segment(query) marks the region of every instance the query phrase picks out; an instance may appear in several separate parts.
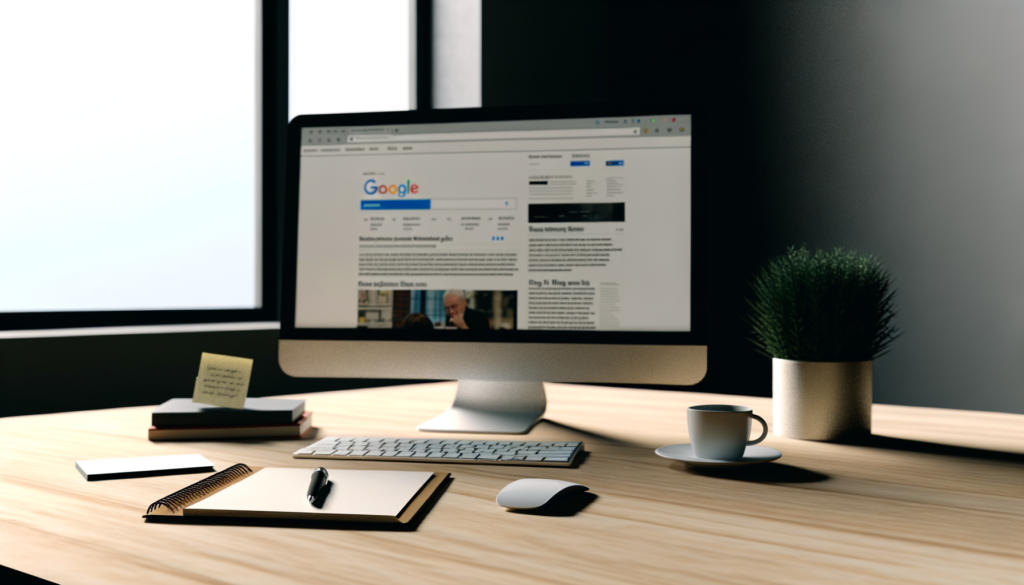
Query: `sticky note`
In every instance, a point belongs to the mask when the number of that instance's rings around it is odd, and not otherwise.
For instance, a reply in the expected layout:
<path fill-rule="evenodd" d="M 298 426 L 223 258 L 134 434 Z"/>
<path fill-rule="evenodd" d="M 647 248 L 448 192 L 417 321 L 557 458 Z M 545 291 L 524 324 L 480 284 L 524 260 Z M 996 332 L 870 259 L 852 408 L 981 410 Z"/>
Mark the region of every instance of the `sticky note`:
<path fill-rule="evenodd" d="M 201 358 L 200 367 L 193 394 L 193 402 L 201 403 L 230 408 L 244 408 L 249 385 L 253 360 L 249 359 L 208 353 L 203 352 Z"/>

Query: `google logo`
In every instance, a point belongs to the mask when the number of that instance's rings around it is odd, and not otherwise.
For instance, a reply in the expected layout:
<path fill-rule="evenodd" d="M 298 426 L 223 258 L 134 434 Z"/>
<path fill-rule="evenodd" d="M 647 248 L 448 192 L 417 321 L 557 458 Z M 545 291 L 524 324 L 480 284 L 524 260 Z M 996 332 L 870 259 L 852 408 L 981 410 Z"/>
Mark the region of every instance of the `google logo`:
<path fill-rule="evenodd" d="M 367 195 L 382 194 L 387 194 L 398 195 L 398 197 L 405 197 L 408 193 L 417 194 L 419 188 L 417 184 L 413 184 L 407 180 L 405 184 L 389 185 L 377 185 L 375 179 L 368 179 L 364 185 L 364 191 Z"/>

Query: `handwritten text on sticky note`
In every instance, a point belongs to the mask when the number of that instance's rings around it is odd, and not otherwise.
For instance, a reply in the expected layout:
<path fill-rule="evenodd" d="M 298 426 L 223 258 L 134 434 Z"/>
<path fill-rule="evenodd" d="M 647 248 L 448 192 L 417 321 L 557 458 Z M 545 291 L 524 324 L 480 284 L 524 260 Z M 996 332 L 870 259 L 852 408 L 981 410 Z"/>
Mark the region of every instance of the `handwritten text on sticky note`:
<path fill-rule="evenodd" d="M 203 352 L 201 357 L 200 368 L 194 391 L 193 402 L 208 404 L 231 408 L 244 408 L 249 385 L 253 360 L 249 359 L 208 353 Z"/>

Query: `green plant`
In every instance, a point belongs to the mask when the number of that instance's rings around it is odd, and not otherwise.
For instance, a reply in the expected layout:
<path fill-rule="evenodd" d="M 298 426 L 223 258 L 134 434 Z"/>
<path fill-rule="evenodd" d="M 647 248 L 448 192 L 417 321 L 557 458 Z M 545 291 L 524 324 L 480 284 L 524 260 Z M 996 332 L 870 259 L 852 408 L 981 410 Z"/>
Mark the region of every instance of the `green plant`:
<path fill-rule="evenodd" d="M 786 253 L 769 262 L 752 283 L 756 299 L 748 301 L 753 311 L 749 318 L 753 331 L 753 341 L 760 352 L 771 357 L 800 361 L 843 362 L 871 360 L 887 353 L 889 346 L 899 335 L 893 322 L 896 315 L 891 275 L 875 257 L 836 249 L 830 252 L 820 250 L 813 254 L 803 247 L 798 249 L 791 247 Z"/>

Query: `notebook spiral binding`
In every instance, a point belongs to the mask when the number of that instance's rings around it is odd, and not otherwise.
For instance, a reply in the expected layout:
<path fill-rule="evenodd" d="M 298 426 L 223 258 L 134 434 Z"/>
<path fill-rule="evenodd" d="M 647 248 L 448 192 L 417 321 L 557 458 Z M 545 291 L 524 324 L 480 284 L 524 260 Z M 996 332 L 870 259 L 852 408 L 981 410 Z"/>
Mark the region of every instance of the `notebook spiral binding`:
<path fill-rule="evenodd" d="M 194 497 L 205 495 L 253 471 L 247 465 L 239 463 L 234 465 L 173 493 L 155 502 L 148 507 L 147 515 L 161 505 L 174 512 L 179 508 L 186 506 Z"/>

